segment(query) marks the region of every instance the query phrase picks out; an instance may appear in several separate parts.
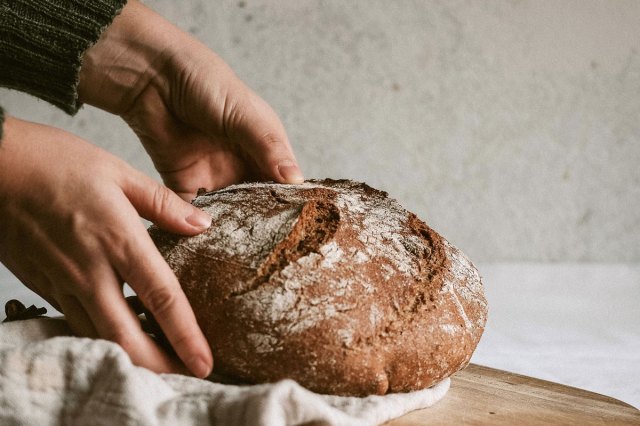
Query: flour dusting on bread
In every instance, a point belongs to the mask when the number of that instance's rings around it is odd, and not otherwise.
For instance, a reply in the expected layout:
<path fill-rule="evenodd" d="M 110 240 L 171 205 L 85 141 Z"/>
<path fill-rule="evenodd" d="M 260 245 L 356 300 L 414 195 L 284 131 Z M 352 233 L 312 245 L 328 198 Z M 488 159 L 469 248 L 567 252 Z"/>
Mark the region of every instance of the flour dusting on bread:
<path fill-rule="evenodd" d="M 409 391 L 431 386 L 466 365 L 481 336 L 486 320 L 486 302 L 479 273 L 463 254 L 385 193 L 352 181 L 323 180 L 294 185 L 263 183 L 242 184 L 199 196 L 193 203 L 213 216 L 213 226 L 204 234 L 193 237 L 178 237 L 153 228 L 150 232 L 161 252 L 176 273 L 213 348 L 217 372 L 252 382 L 264 382 L 289 377 L 318 392 L 348 395 Z"/>

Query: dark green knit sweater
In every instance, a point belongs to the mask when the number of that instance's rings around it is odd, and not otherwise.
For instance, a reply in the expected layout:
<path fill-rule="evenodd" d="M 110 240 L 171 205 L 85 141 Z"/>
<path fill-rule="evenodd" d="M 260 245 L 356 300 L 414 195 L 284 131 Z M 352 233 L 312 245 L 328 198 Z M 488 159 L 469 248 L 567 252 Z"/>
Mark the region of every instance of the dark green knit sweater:
<path fill-rule="evenodd" d="M 70 114 L 75 114 L 81 105 L 78 101 L 77 86 L 82 54 L 97 41 L 102 32 L 126 4 L 126 0 L 0 0 L 0 86 L 19 90 L 31 94 L 51 103 Z M 2 124 L 0 111 L 0 138 Z"/>

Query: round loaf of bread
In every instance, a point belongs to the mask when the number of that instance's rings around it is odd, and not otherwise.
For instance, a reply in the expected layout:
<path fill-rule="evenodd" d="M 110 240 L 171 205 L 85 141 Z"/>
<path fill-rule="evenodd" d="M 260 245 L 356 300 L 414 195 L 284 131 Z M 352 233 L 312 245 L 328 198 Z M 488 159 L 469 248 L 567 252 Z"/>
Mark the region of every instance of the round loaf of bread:
<path fill-rule="evenodd" d="M 157 246 L 178 277 L 213 352 L 216 373 L 251 383 L 270 382 L 289 377 L 311 390 L 321 393 L 358 396 L 411 391 L 428 387 L 466 366 L 481 336 L 486 321 L 487 307 L 479 274 L 466 256 L 385 193 L 361 183 L 343 180 L 311 181 L 298 185 L 265 183 L 241 184 L 198 196 L 193 203 L 213 216 L 213 226 L 203 234 L 192 237 L 175 236 L 153 227 L 149 230 Z"/>

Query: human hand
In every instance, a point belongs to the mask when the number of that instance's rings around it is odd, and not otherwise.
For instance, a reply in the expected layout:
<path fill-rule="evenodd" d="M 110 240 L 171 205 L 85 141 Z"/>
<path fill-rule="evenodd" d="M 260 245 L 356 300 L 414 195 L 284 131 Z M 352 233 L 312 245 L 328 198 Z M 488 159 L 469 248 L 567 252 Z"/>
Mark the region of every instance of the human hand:
<path fill-rule="evenodd" d="M 127 305 L 122 292 L 123 281 L 129 283 L 143 303 L 154 315 L 180 358 L 197 377 L 206 377 L 212 369 L 212 354 L 175 276 L 155 247 L 139 217 L 144 217 L 172 232 L 187 235 L 197 235 L 210 225 L 211 218 L 170 191 L 110 154 L 64 131 L 7 117 L 0 151 L 0 260 L 26 285 L 64 313 L 71 328 L 77 335 L 104 338 L 121 344 L 134 363 L 158 372 L 184 372 L 184 367 L 167 356 L 142 330 L 136 316 Z"/>
<path fill-rule="evenodd" d="M 245 180 L 273 180 L 284 183 L 300 183 L 303 179 L 282 124 L 272 109 L 236 77 L 232 70 L 214 53 L 201 43 L 138 2 L 131 0 L 94 46 L 85 53 L 80 76 L 79 92 L 80 100 L 122 116 L 138 135 L 166 184 L 186 200 L 192 199 L 200 187 L 212 190 Z"/>

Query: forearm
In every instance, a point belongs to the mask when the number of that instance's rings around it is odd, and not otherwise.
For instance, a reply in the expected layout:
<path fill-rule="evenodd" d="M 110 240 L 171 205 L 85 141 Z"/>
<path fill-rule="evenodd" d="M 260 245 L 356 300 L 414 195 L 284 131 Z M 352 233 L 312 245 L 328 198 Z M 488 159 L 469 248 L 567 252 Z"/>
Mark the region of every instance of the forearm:
<path fill-rule="evenodd" d="M 81 105 L 77 93 L 78 76 L 84 51 L 97 41 L 100 35 L 124 6 L 127 0 L 93 0 L 88 2 L 81 0 L 13 0 L 9 2 L 3 2 L 0 8 L 0 85 L 29 93 L 53 104 L 71 114 L 75 113 Z"/>

